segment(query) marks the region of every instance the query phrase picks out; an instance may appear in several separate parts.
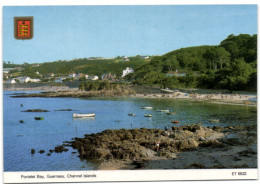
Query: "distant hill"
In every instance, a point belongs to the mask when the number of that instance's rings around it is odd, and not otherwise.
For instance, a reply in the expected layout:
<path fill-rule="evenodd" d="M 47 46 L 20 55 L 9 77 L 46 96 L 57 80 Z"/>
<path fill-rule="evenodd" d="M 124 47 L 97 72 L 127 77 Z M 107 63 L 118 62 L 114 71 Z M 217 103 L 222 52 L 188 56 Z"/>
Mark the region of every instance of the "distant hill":
<path fill-rule="evenodd" d="M 139 57 L 130 57 L 130 61 L 121 61 L 124 59 L 110 59 L 106 60 L 102 59 L 93 60 L 89 60 L 85 58 L 81 59 L 77 59 L 66 61 L 62 61 L 60 60 L 58 61 L 42 63 L 35 67 L 34 65 L 27 64 L 22 71 L 22 75 L 26 75 L 32 77 L 36 77 L 36 72 L 38 71 L 42 76 L 53 73 L 57 75 L 67 75 L 74 72 L 77 73 L 84 73 L 90 75 L 96 75 L 100 76 L 105 73 L 110 73 L 118 75 L 116 76 L 121 76 L 122 74 L 122 70 L 123 70 L 127 67 L 136 68 L 150 61 L 151 60 L 146 60 Z"/>

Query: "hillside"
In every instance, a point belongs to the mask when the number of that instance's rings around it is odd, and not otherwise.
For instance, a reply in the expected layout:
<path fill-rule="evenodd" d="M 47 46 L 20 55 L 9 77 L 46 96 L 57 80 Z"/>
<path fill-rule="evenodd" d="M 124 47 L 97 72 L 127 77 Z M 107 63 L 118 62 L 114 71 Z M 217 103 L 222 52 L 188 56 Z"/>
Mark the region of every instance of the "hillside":
<path fill-rule="evenodd" d="M 122 69 L 123 71 L 126 67 L 130 67 L 134 69 L 146 63 L 151 60 L 146 60 L 139 57 L 129 57 L 131 61 L 121 61 L 124 59 L 101 59 L 89 60 L 85 58 L 81 59 L 77 59 L 66 61 L 60 61 L 62 60 L 52 62 L 48 62 L 40 64 L 36 66 L 32 64 L 24 64 L 20 66 L 24 68 L 19 74 L 20 75 L 25 75 L 31 77 L 37 77 L 36 71 L 37 72 L 38 71 L 42 76 L 46 76 L 52 73 L 53 73 L 57 76 L 67 75 L 70 73 L 82 73 L 90 75 L 96 75 L 100 76 L 105 73 L 111 73 L 121 77 L 122 73 Z M 14 70 L 13 73 L 15 74 L 18 72 Z M 8 64 L 5 64 L 6 69 L 8 66 Z"/>
<path fill-rule="evenodd" d="M 220 45 L 212 46 L 200 46 L 184 48 L 179 49 L 154 58 L 148 63 L 137 68 L 134 73 L 127 78 L 133 80 L 135 84 L 155 85 L 166 88 L 175 88 L 186 87 L 216 89 L 243 90 L 252 90 L 256 91 L 256 81 L 257 75 L 256 71 L 257 55 L 257 35 L 241 34 L 237 36 L 231 35 L 220 43 Z"/>

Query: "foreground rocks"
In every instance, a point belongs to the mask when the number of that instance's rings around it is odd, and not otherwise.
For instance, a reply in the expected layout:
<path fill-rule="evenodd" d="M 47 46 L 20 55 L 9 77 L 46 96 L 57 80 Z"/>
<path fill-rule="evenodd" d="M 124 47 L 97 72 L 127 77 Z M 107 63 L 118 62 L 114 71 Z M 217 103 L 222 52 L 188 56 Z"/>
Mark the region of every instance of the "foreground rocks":
<path fill-rule="evenodd" d="M 256 143 L 256 126 L 246 127 L 204 127 L 199 124 L 195 124 L 177 127 L 173 127 L 167 130 L 157 129 L 145 129 L 147 128 L 125 130 L 127 129 L 113 130 L 106 130 L 100 133 L 94 134 L 86 134 L 84 138 L 74 138 L 72 142 L 67 142 L 62 146 L 57 146 L 54 152 L 61 152 L 66 151 L 63 146 L 70 146 L 78 150 L 79 157 L 99 164 L 99 169 L 141 169 L 184 168 L 225 168 L 256 167 L 257 163 L 257 153 L 254 147 Z M 156 147 L 156 143 L 159 143 L 159 147 Z"/>
<path fill-rule="evenodd" d="M 173 159 L 177 158 L 177 153 L 184 151 L 197 149 L 200 146 L 204 147 L 212 145 L 218 146 L 220 147 L 225 145 L 217 140 L 224 137 L 224 132 L 213 130 L 213 128 L 202 127 L 199 123 L 194 125 L 190 125 L 178 127 L 173 127 L 172 131 L 167 131 L 159 129 L 144 129 L 146 128 L 128 130 L 124 129 L 116 130 L 106 130 L 100 133 L 96 134 L 87 135 L 83 138 L 75 138 L 75 140 L 71 142 L 71 146 L 75 149 L 77 149 L 81 158 L 96 161 L 110 161 L 114 160 L 131 161 L 142 161 L 166 159 Z M 156 148 L 156 142 L 160 141 L 158 151 Z"/>

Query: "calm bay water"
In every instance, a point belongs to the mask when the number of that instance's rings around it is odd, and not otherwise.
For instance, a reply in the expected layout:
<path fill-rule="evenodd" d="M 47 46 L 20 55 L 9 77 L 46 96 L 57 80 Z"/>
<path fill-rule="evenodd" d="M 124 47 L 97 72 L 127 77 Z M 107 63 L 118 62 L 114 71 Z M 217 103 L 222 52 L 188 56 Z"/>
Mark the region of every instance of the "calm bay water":
<path fill-rule="evenodd" d="M 174 126 L 170 122 L 174 120 L 181 121 L 176 126 L 201 122 L 203 126 L 233 126 L 238 125 L 242 126 L 255 125 L 257 122 L 257 108 L 248 106 L 229 105 L 195 102 L 187 100 L 151 99 L 129 98 L 11 98 L 10 94 L 19 92 L 5 91 L 3 99 L 4 106 L 3 110 L 4 126 L 4 171 L 55 171 L 78 170 L 91 170 L 96 167 L 93 163 L 78 159 L 78 154 L 73 154 L 76 150 L 69 148 L 69 152 L 57 153 L 52 153 L 51 156 L 46 156 L 50 149 L 54 149 L 55 146 L 60 145 L 65 141 L 69 141 L 75 137 L 82 137 L 86 134 L 95 133 L 108 129 L 118 129 L 123 128 L 127 129 L 144 127 L 147 128 L 159 128 L 163 129 L 166 126 Z M 80 119 L 72 119 L 72 112 L 83 113 L 96 113 L 96 118 Z M 159 109 L 165 109 L 170 107 L 172 112 L 176 112 L 176 115 L 169 115 L 156 111 Z M 21 112 L 29 109 L 44 109 L 51 112 L 44 112 L 40 113 L 32 112 Z M 144 106 L 152 106 L 154 110 L 146 110 L 140 109 Z M 45 118 L 41 121 L 34 120 L 34 116 L 40 116 Z M 210 122 L 209 119 L 219 119 L 219 123 Z M 54 111 L 60 109 L 73 109 L 73 111 Z M 145 118 L 143 114 L 152 114 L 152 118 Z M 137 117 L 128 116 L 128 113 L 135 113 Z M 31 149 L 35 149 L 36 153 L 32 156 Z M 46 150 L 43 154 L 38 153 L 39 150 Z M 24 120 L 24 123 L 20 123 L 19 120 Z M 19 106 L 23 103 L 23 107 Z"/>

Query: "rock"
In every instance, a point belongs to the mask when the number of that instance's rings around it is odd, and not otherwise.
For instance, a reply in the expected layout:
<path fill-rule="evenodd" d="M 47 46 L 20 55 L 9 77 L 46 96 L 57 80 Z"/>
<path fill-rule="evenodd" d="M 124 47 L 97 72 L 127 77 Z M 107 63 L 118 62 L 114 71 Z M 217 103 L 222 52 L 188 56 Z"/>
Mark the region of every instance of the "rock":
<path fill-rule="evenodd" d="M 200 147 L 205 147 L 220 148 L 224 148 L 225 146 L 225 145 L 217 140 L 207 140 L 199 144 Z"/>
<path fill-rule="evenodd" d="M 50 112 L 48 110 L 36 109 L 29 109 L 25 111 L 21 111 L 24 112 Z"/>
<path fill-rule="evenodd" d="M 254 151 L 250 149 L 248 150 L 242 151 L 237 154 L 241 155 L 239 156 L 250 157 L 250 155 L 254 155 L 258 154 Z"/>
<path fill-rule="evenodd" d="M 207 168 L 203 165 L 198 163 L 195 163 L 191 164 L 189 168 L 193 168 L 200 169 Z"/>
<path fill-rule="evenodd" d="M 43 150 L 40 150 L 39 153 L 42 154 L 46 151 Z"/>
<path fill-rule="evenodd" d="M 47 153 L 47 156 L 51 156 L 51 153 Z"/>
<path fill-rule="evenodd" d="M 180 141 L 179 148 L 181 150 L 186 150 L 193 149 L 199 146 L 199 143 L 195 140 L 191 138 L 189 139 L 187 139 Z"/>
<path fill-rule="evenodd" d="M 133 165 L 135 165 L 135 169 L 140 169 L 144 167 L 144 162 L 137 161 L 133 161 L 132 164 Z"/>
<path fill-rule="evenodd" d="M 99 133 L 93 134 L 87 134 L 82 138 L 77 138 L 77 137 L 66 145 L 78 150 L 79 156 L 82 159 L 86 159 L 99 162 L 101 160 L 105 162 L 108 161 L 130 161 L 134 160 L 138 162 L 146 160 L 145 161 L 163 159 L 173 159 L 177 158 L 176 152 L 195 149 L 199 146 L 205 147 L 208 146 L 222 146 L 226 144 L 215 140 L 224 136 L 223 133 L 215 131 L 210 127 L 202 127 L 201 124 L 195 124 L 193 125 L 187 125 L 179 127 L 173 127 L 170 136 L 162 136 L 165 131 L 161 129 L 146 129 L 148 128 L 133 129 L 105 130 Z M 57 146 L 54 151 L 59 153 L 66 150 L 63 146 Z M 159 150 L 155 152 L 155 143 L 160 140 Z"/>
<path fill-rule="evenodd" d="M 165 157 L 165 158 L 169 159 L 173 159 L 177 158 L 177 155 L 174 153 L 172 153 L 166 150 L 161 151 L 159 152 L 159 156 Z"/>
<path fill-rule="evenodd" d="M 31 154 L 35 154 L 35 149 L 31 149 Z"/>
<path fill-rule="evenodd" d="M 96 148 L 94 151 L 95 157 L 99 159 L 101 159 L 108 156 L 109 157 L 111 157 L 112 156 L 110 150 L 101 148 Z"/>
<path fill-rule="evenodd" d="M 56 153 L 60 153 L 68 151 L 68 149 L 67 149 L 63 146 L 56 146 L 54 150 Z"/>
<path fill-rule="evenodd" d="M 205 137 L 201 137 L 200 136 L 199 141 L 206 141 L 206 138 Z"/>

